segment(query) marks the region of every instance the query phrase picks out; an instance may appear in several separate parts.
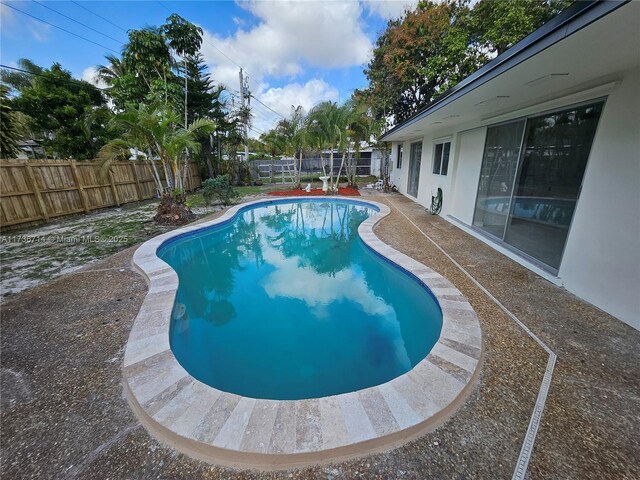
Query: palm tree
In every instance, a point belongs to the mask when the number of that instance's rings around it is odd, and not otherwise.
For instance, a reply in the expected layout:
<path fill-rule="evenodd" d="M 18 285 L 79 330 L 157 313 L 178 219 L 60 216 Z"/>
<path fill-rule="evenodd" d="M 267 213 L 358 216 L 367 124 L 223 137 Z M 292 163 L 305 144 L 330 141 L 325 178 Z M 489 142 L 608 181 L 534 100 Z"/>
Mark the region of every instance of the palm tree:
<path fill-rule="evenodd" d="M 276 129 L 270 129 L 266 134 L 261 135 L 260 139 L 263 143 L 266 151 L 271 157 L 273 161 L 275 159 L 276 155 L 280 154 L 284 151 L 286 140 L 280 132 Z"/>
<path fill-rule="evenodd" d="M 136 108 L 130 107 L 123 112 L 113 117 L 111 122 L 114 127 L 122 129 L 124 133 L 120 138 L 113 140 L 104 146 L 98 154 L 98 158 L 101 162 L 102 171 L 106 172 L 111 164 L 116 158 L 129 157 L 129 149 L 134 148 L 148 153 L 146 160 L 150 163 L 159 193 L 164 190 L 155 162 L 157 158 L 164 170 L 167 187 L 171 190 L 177 190 L 180 194 L 184 192 L 184 179 L 180 172 L 180 160 L 184 150 L 197 153 L 202 146 L 198 140 L 198 134 L 207 134 L 215 130 L 215 123 L 207 119 L 197 119 L 186 128 L 176 126 L 181 122 L 180 115 L 164 106 L 146 106 L 142 105 Z"/>
<path fill-rule="evenodd" d="M 323 139 L 325 144 L 330 150 L 330 165 L 329 180 L 333 190 L 337 191 L 339 180 L 339 175 L 334 186 L 333 183 L 334 155 L 335 150 L 343 150 L 342 165 L 344 164 L 345 153 L 348 142 L 348 137 L 347 126 L 348 128 L 351 109 L 351 102 L 348 102 L 341 106 L 329 101 L 318 104 L 311 111 L 309 116 L 311 128 L 319 139 Z"/>
<path fill-rule="evenodd" d="M 34 63 L 30 60 L 25 58 L 20 58 L 17 62 L 18 66 L 22 71 L 8 69 L 4 68 L 0 69 L 0 78 L 2 83 L 13 89 L 20 91 L 26 87 L 33 86 L 33 80 L 43 73 L 44 69 Z"/>
<path fill-rule="evenodd" d="M 296 152 L 299 158 L 295 169 L 296 173 L 296 188 L 300 187 L 302 164 L 303 150 L 307 143 L 308 133 L 306 127 L 307 123 L 304 111 L 301 105 L 299 105 L 292 109 L 292 115 L 289 121 L 291 134 L 291 141 L 294 151 L 294 159 Z"/>
<path fill-rule="evenodd" d="M 349 136 L 354 145 L 354 157 L 350 161 L 349 176 L 349 183 L 355 186 L 355 179 L 357 171 L 357 166 L 360 156 L 361 143 L 365 143 L 367 146 L 371 145 L 371 139 L 377 130 L 377 126 L 375 120 L 369 115 L 368 108 L 365 104 L 360 104 L 354 103 L 351 115 L 349 129 Z"/>
<path fill-rule="evenodd" d="M 104 81 L 108 85 L 112 85 L 115 80 L 121 77 L 126 74 L 126 69 L 124 64 L 122 60 L 116 56 L 109 54 L 104 57 L 109 61 L 109 65 L 97 65 L 97 71 L 98 79 Z"/>

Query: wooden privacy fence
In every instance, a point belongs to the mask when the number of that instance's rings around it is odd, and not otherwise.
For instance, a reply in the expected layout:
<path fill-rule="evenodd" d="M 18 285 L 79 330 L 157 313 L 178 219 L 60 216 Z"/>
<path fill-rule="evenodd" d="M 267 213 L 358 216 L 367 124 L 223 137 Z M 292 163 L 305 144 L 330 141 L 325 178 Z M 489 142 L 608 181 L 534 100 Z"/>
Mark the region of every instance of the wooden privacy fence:
<path fill-rule="evenodd" d="M 26 223 L 44 221 L 56 217 L 80 213 L 87 213 L 94 210 L 157 197 L 156 185 L 152 175 L 151 166 L 143 162 L 128 161 L 113 163 L 106 178 L 100 179 L 98 163 L 72 160 L 63 161 L 31 160 L 27 161 L 13 160 L 0 160 L 0 226 L 5 227 Z M 191 191 L 201 187 L 201 182 L 197 165 L 191 163 L 186 183 L 186 190 Z M 159 172 L 164 181 L 163 168 L 159 168 Z"/>

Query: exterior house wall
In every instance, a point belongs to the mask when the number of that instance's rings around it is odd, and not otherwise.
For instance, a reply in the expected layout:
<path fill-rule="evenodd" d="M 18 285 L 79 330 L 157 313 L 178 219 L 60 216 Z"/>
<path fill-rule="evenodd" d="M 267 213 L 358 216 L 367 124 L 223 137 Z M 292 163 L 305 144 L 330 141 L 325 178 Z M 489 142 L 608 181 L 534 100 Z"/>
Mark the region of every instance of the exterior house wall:
<path fill-rule="evenodd" d="M 479 178 L 486 135 L 487 127 L 481 127 L 458 133 L 458 149 L 456 153 L 457 157 L 453 174 L 453 186 L 449 201 L 450 207 L 446 212 L 468 225 L 472 224 Z"/>
<path fill-rule="evenodd" d="M 409 142 L 404 142 L 402 143 L 394 143 L 392 149 L 392 155 L 391 159 L 392 163 L 392 167 L 390 177 L 392 182 L 402 194 L 407 194 L 407 183 L 409 166 L 410 144 Z M 397 168 L 397 154 L 399 146 L 403 146 L 403 155 L 401 168 Z"/>
<path fill-rule="evenodd" d="M 583 92 L 501 116 L 486 125 L 569 106 L 578 102 L 594 100 L 607 96 L 583 179 L 582 191 L 578 200 L 558 274 L 559 282 L 568 290 L 640 330 L 640 68 L 618 76 L 619 84 L 605 92 Z M 440 215 L 453 217 L 467 225 L 472 224 L 487 127 L 479 124 L 468 124 L 422 138 L 423 146 L 419 190 L 417 201 L 426 207 L 430 205 L 432 184 L 443 189 L 443 209 Z M 449 135 L 452 143 L 449 164 L 449 174 L 445 177 L 432 174 L 434 144 Z M 394 144 L 392 153 L 394 164 L 391 181 L 406 195 L 411 142 L 406 141 L 404 145 L 402 168 L 398 171 L 396 164 L 398 144 Z"/>
<path fill-rule="evenodd" d="M 640 330 L 640 68 L 626 74 L 618 88 L 609 95 L 602 114 L 583 181 L 582 190 L 574 216 L 559 273 L 567 289 Z"/>
<path fill-rule="evenodd" d="M 457 135 L 439 135 L 437 136 L 425 136 L 423 144 L 423 160 L 420 180 L 421 184 L 421 191 L 419 195 L 419 201 L 426 207 L 431 205 L 432 191 L 441 187 L 443 194 L 443 200 L 442 215 L 448 214 L 451 206 L 450 197 L 452 181 L 456 162 L 455 153 L 457 142 Z M 437 143 L 451 142 L 448 170 L 447 175 L 434 174 L 433 170 L 435 147 Z"/>

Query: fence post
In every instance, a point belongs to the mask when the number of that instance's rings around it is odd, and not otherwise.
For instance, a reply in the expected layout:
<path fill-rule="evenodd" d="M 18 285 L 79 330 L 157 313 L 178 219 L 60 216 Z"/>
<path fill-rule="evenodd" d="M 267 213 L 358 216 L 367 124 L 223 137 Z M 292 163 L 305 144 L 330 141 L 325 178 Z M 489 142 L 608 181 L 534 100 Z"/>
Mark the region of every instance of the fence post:
<path fill-rule="evenodd" d="M 143 199 L 142 192 L 141 188 L 137 171 L 137 162 L 132 162 L 134 163 L 131 163 L 133 174 L 134 181 L 135 181 L 138 200 L 142 200 Z"/>
<path fill-rule="evenodd" d="M 86 214 L 90 213 L 90 211 L 87 197 L 82 184 L 81 179 L 77 170 L 76 160 L 71 160 L 70 165 L 75 184 L 79 193 L 80 198 L 83 205 L 83 208 Z"/>
<path fill-rule="evenodd" d="M 119 196 L 117 191 L 113 173 L 110 169 L 109 172 L 109 176 L 111 188 L 116 206 L 120 206 Z"/>
<path fill-rule="evenodd" d="M 45 204 L 42 197 L 33 172 L 30 164 L 29 166 L 28 161 L 25 164 L 27 175 L 31 184 L 43 217 L 46 222 L 49 218 Z"/>
<path fill-rule="evenodd" d="M 270 163 L 269 168 L 269 173 L 270 183 L 274 183 L 274 176 L 273 167 L 273 163 Z"/>

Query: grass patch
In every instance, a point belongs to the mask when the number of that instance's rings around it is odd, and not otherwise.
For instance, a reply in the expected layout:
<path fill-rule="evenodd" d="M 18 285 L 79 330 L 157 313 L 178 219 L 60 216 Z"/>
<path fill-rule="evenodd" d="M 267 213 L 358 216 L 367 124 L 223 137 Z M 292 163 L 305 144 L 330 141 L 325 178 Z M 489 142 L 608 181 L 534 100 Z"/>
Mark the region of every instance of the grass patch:
<path fill-rule="evenodd" d="M 274 189 L 278 188 L 278 186 L 270 184 L 271 185 L 253 186 L 244 186 L 236 187 L 236 189 L 242 198 L 243 197 L 249 195 L 256 195 L 261 193 L 265 193 Z"/>
<path fill-rule="evenodd" d="M 267 184 L 269 185 L 253 186 L 239 186 L 234 188 L 239 194 L 237 201 L 241 200 L 244 197 L 250 195 L 256 195 L 274 190 L 285 188 L 291 188 L 291 184 Z M 186 204 L 191 208 L 199 208 L 208 206 L 202 192 L 198 191 L 187 194 Z"/>
<path fill-rule="evenodd" d="M 378 177 L 373 175 L 369 176 L 359 177 L 356 177 L 356 182 L 359 186 L 363 186 L 369 184 L 374 183 L 378 181 Z"/>
<path fill-rule="evenodd" d="M 194 208 L 207 206 L 206 200 L 201 192 L 194 192 L 187 195 L 186 203 L 189 208 Z"/>

